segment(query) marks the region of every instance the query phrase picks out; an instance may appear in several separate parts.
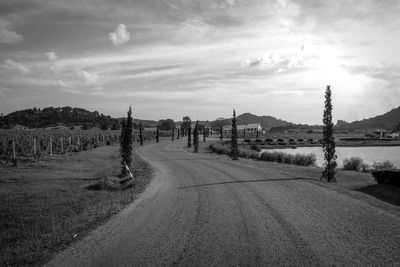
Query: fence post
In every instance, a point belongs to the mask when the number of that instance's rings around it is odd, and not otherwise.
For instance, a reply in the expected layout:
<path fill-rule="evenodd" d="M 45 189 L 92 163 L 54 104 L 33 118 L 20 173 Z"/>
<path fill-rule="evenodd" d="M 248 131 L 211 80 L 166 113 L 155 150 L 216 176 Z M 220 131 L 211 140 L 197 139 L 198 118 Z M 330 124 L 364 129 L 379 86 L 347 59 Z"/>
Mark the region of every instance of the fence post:
<path fill-rule="evenodd" d="M 53 156 L 52 145 L 52 137 L 50 137 L 49 146 L 50 152 L 50 156 Z"/>
<path fill-rule="evenodd" d="M 14 138 L 12 142 L 13 154 L 13 158 L 16 158 L 16 150 L 15 146 L 15 142 Z"/>
<path fill-rule="evenodd" d="M 63 146 L 63 138 L 62 136 L 60 142 L 61 140 L 61 153 L 65 152 L 64 151 Z"/>
<path fill-rule="evenodd" d="M 36 138 L 34 138 L 33 143 L 34 156 L 35 158 L 37 153 L 36 146 Z"/>

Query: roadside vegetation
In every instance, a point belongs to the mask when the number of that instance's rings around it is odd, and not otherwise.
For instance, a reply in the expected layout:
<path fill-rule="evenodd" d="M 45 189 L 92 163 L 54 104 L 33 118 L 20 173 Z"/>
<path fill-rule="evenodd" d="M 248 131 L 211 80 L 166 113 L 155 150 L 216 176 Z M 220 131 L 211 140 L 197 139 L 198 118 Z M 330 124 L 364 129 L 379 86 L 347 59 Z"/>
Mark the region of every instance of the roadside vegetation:
<path fill-rule="evenodd" d="M 110 187 L 105 190 L 88 190 L 87 186 L 118 176 L 121 166 L 118 146 L 104 146 L 89 151 L 85 151 L 74 155 L 66 155 L 44 160 L 15 167 L 0 168 L 0 226 L 1 230 L 0 237 L 1 242 L 0 251 L 0 266 L 12 266 L 41 265 L 50 259 L 53 254 L 67 247 L 70 243 L 80 239 L 92 229 L 104 222 L 134 200 L 145 188 L 151 179 L 151 170 L 149 166 L 141 157 L 134 153 L 132 157 L 133 174 L 135 178 L 134 185 L 123 190 Z M 134 149 L 139 147 L 135 142 Z"/>
<path fill-rule="evenodd" d="M 238 156 L 244 158 L 249 158 L 249 159 L 265 161 L 281 163 L 297 165 L 302 166 L 310 166 L 315 165 L 316 161 L 316 156 L 313 154 L 305 154 L 307 155 L 300 154 L 292 155 L 281 152 L 271 151 L 265 151 L 261 153 L 256 151 L 238 149 Z M 226 155 L 230 155 L 231 151 L 230 148 L 225 145 L 218 143 L 214 143 L 209 146 L 209 150 L 214 153 Z"/>

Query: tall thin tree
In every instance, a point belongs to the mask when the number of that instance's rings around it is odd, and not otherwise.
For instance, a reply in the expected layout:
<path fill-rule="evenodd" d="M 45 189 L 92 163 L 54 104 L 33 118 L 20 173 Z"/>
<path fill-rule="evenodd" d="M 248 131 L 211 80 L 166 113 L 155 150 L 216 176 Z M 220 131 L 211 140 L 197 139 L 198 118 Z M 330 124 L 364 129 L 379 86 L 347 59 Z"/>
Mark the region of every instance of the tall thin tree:
<path fill-rule="evenodd" d="M 191 148 L 191 144 L 192 146 L 191 141 L 191 127 L 189 127 L 188 130 L 188 140 L 187 147 L 190 148 Z"/>
<path fill-rule="evenodd" d="M 232 160 L 238 160 L 239 150 L 238 151 L 237 134 L 236 115 L 235 110 L 233 110 L 232 126 L 231 143 L 231 147 L 230 156 Z"/>
<path fill-rule="evenodd" d="M 127 113 L 127 119 L 122 122 L 121 138 L 120 140 L 121 148 L 120 152 L 122 168 L 121 169 L 121 177 L 124 177 L 128 175 L 128 171 L 127 167 L 131 167 L 132 159 L 132 142 L 133 144 L 132 135 L 133 128 L 132 115 L 132 109 L 130 106 L 129 109 Z"/>
<path fill-rule="evenodd" d="M 223 126 L 220 126 L 220 139 L 222 142 L 223 138 Z"/>
<path fill-rule="evenodd" d="M 193 140 L 194 152 L 196 153 L 198 152 L 199 144 L 199 123 L 197 119 L 197 122 L 196 122 L 193 134 Z"/>
<path fill-rule="evenodd" d="M 178 126 L 177 131 L 177 140 L 181 139 L 180 138 L 180 129 Z"/>
<path fill-rule="evenodd" d="M 171 133 L 172 137 L 172 141 L 174 141 L 175 132 L 175 128 L 172 128 L 172 135 Z"/>
<path fill-rule="evenodd" d="M 206 142 L 206 138 L 207 132 L 205 127 L 203 127 L 203 142 Z"/>
<path fill-rule="evenodd" d="M 156 134 L 156 141 L 158 144 L 159 140 L 159 128 L 157 125 Z"/>
<path fill-rule="evenodd" d="M 138 125 L 139 129 L 139 137 L 140 145 L 143 145 L 143 127 L 141 123 Z"/>
<path fill-rule="evenodd" d="M 323 132 L 322 145 L 324 156 L 324 165 L 325 169 L 323 171 L 321 176 L 321 180 L 324 179 L 329 182 L 336 182 L 336 178 L 335 178 L 337 163 L 336 164 L 335 144 L 333 133 L 332 111 L 331 92 L 330 86 L 328 85 L 325 92 L 325 108 L 323 114 Z"/>

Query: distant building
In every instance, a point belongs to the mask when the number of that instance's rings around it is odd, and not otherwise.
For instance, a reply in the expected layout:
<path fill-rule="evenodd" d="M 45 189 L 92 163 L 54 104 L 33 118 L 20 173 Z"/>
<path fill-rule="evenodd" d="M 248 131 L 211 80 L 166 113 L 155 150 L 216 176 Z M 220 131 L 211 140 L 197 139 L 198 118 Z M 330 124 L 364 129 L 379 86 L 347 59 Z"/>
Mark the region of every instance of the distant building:
<path fill-rule="evenodd" d="M 238 133 L 242 133 L 245 132 L 250 134 L 260 132 L 262 129 L 260 124 L 250 124 L 246 125 L 237 125 L 237 129 Z M 230 125 L 224 125 L 222 129 L 224 135 L 225 134 L 231 134 L 232 130 L 232 126 Z"/>
<path fill-rule="evenodd" d="M 394 133 L 390 133 L 389 136 L 389 137 L 394 138 L 400 138 L 400 132 L 392 132 Z"/>
<path fill-rule="evenodd" d="M 377 135 L 378 138 L 388 138 L 391 133 L 389 131 L 381 129 L 377 129 L 373 132 Z"/>
<path fill-rule="evenodd" d="M 246 127 L 246 132 L 249 133 L 256 133 L 261 131 L 262 129 L 260 124 L 258 123 L 256 124 L 248 124 Z"/>

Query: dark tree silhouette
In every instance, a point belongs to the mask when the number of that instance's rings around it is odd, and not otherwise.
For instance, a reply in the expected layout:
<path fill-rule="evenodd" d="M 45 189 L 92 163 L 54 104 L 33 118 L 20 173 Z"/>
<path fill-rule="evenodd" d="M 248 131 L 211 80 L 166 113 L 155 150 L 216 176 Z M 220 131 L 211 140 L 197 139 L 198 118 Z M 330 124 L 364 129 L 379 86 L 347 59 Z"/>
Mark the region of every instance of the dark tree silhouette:
<path fill-rule="evenodd" d="M 188 142 L 187 147 L 190 148 L 191 148 L 191 127 L 189 127 L 188 130 Z"/>
<path fill-rule="evenodd" d="M 232 126 L 231 143 L 231 147 L 230 156 L 232 160 L 238 160 L 238 155 L 239 153 L 237 139 L 237 134 L 236 117 L 235 110 L 233 110 Z"/>
<path fill-rule="evenodd" d="M 159 129 L 157 126 L 156 135 L 156 141 L 158 144 L 159 140 Z"/>
<path fill-rule="evenodd" d="M 175 129 L 173 127 L 172 132 L 172 141 L 174 141 Z"/>
<path fill-rule="evenodd" d="M 177 138 L 179 141 L 180 137 L 180 130 L 178 127 L 177 132 Z"/>
<path fill-rule="evenodd" d="M 207 130 L 206 132 L 206 128 L 203 128 L 203 142 L 206 142 L 206 137 L 208 129 Z"/>
<path fill-rule="evenodd" d="M 143 145 L 143 135 L 142 130 L 143 132 L 143 127 L 141 123 L 138 125 L 139 129 L 139 137 L 140 145 Z"/>
<path fill-rule="evenodd" d="M 128 116 L 126 120 L 127 121 L 123 120 L 122 125 L 121 135 L 120 142 L 121 148 L 120 152 L 122 168 L 121 169 L 121 177 L 123 177 L 127 176 L 128 172 L 128 171 L 125 166 L 131 167 L 132 159 L 132 141 L 133 143 L 132 136 L 133 127 L 132 122 L 132 110 L 130 106 L 129 109 L 127 113 Z"/>
<path fill-rule="evenodd" d="M 323 133 L 322 146 L 324 154 L 324 160 L 325 160 L 324 164 L 325 168 L 321 176 L 321 180 L 324 179 L 329 182 L 337 182 L 335 177 L 337 164 L 336 161 L 337 156 L 335 154 L 335 143 L 333 135 L 332 109 L 331 96 L 331 90 L 329 84 L 326 89 L 325 96 L 325 108 L 323 114 Z"/>
<path fill-rule="evenodd" d="M 197 121 L 194 129 L 193 136 L 193 140 L 194 152 L 196 153 L 198 152 L 199 142 L 199 122 Z"/>
<path fill-rule="evenodd" d="M 223 126 L 220 126 L 220 139 L 222 142 L 223 138 Z"/>

